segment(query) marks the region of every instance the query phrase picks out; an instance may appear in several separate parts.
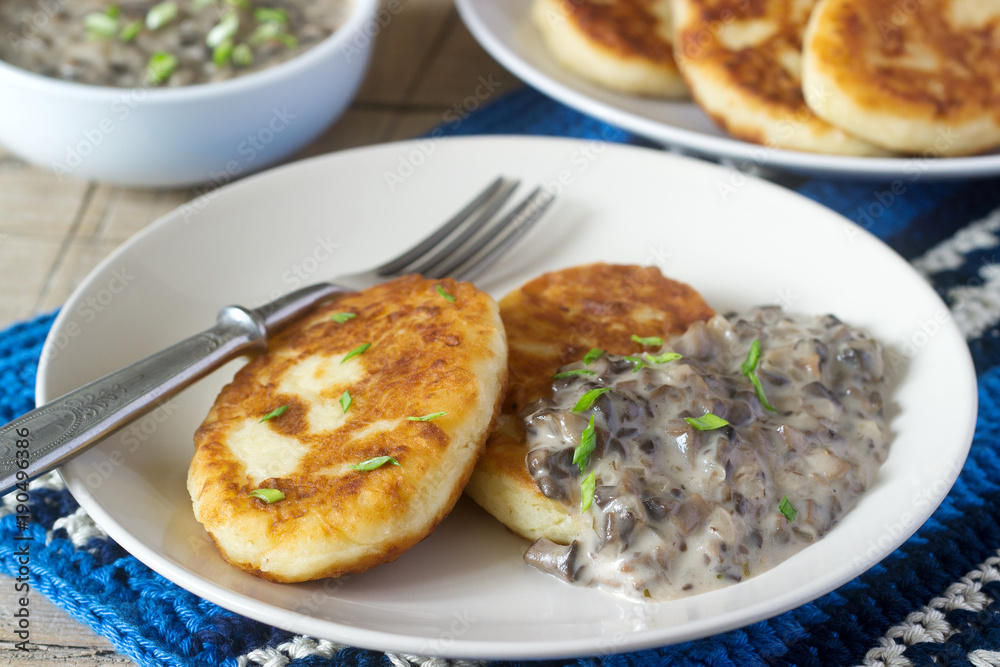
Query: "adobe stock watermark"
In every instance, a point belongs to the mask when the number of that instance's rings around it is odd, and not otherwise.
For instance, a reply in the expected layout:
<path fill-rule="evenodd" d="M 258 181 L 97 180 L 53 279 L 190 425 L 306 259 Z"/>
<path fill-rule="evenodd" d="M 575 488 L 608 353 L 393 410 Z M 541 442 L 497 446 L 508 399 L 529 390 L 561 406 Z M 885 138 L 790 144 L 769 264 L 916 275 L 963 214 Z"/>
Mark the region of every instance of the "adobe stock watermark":
<path fill-rule="evenodd" d="M 268 296 L 253 305 L 257 308 L 267 302 L 275 300 L 293 290 L 318 281 L 316 275 L 324 264 L 334 257 L 336 252 L 340 247 L 340 243 L 333 241 L 330 234 L 323 236 L 317 236 L 312 249 L 284 269 L 280 276 L 281 283 L 287 287 L 273 289 Z"/>
<path fill-rule="evenodd" d="M 168 421 L 180 408 L 172 401 L 166 401 L 142 417 L 125 426 L 116 436 L 115 445 L 106 452 L 106 458 L 96 461 L 91 457 L 90 469 L 83 480 L 91 490 L 98 488 L 114 474 L 116 470 L 126 463 L 128 456 L 136 451 L 154 435 L 162 425 Z"/>
<path fill-rule="evenodd" d="M 359 57 L 366 53 L 372 43 L 384 29 L 386 29 L 393 20 L 404 8 L 403 0 L 388 0 L 383 2 L 376 15 L 363 26 L 354 36 L 351 40 L 342 47 L 341 51 L 346 62 L 351 62 L 354 58 Z"/>
<path fill-rule="evenodd" d="M 193 199 L 182 206 L 180 211 L 185 222 L 189 222 L 208 207 L 217 194 L 217 190 L 250 170 L 260 155 L 265 154 L 272 142 L 294 122 L 298 116 L 284 107 L 273 107 L 270 116 L 259 129 L 246 135 L 233 149 L 236 155 L 243 159 L 230 159 L 219 171 L 209 170 L 208 175 L 208 182 L 195 190 L 197 194 Z"/>
<path fill-rule="evenodd" d="M 405 154 L 399 155 L 394 169 L 383 171 L 383 180 L 391 193 L 402 185 L 436 153 L 438 141 L 445 136 L 446 128 L 456 129 L 475 111 L 494 95 L 503 86 L 503 82 L 496 80 L 493 74 L 478 76 L 476 85 L 470 93 L 455 103 L 441 115 L 446 127 L 435 127 L 428 136 L 415 142 Z"/>
<path fill-rule="evenodd" d="M 22 49 L 26 47 L 26 43 L 36 38 L 39 30 L 45 28 L 54 17 L 59 13 L 69 0 L 41 0 L 37 3 L 38 9 L 21 22 L 18 31 L 8 30 L 6 37 L 15 53 L 20 53 Z"/>

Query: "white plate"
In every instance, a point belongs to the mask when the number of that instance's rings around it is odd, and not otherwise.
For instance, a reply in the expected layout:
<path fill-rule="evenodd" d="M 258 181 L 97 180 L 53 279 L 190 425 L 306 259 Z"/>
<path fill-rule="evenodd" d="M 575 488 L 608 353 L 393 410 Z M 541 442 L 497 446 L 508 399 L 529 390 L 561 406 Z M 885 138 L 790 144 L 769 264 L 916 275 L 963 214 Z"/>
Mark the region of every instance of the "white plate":
<path fill-rule="evenodd" d="M 907 263 L 868 233 L 818 205 L 764 181 L 750 180 L 723 202 L 715 185 L 729 174 L 716 166 L 647 149 L 568 140 L 506 137 L 411 142 L 354 150 L 291 165 L 235 183 L 166 216 L 119 248 L 86 279 L 63 308 L 46 343 L 36 391 L 41 403 L 210 325 L 220 306 L 234 302 L 252 306 L 296 285 L 367 267 L 410 245 L 500 172 L 562 191 L 552 215 L 479 285 L 497 297 L 543 271 L 598 260 L 656 265 L 666 274 L 694 285 L 719 311 L 773 302 L 801 312 L 833 313 L 869 329 L 889 346 L 914 350 L 896 393 L 891 454 L 869 494 L 827 537 L 773 570 L 724 590 L 664 604 L 635 604 L 560 582 L 525 565 L 520 556 L 527 545 L 473 506 L 463 503 L 429 538 L 394 562 L 342 581 L 283 586 L 256 579 L 224 564 L 192 515 L 185 484 L 193 432 L 238 364 L 228 366 L 65 466 L 62 474 L 81 505 L 127 550 L 172 581 L 226 608 L 293 631 L 381 650 L 482 658 L 545 658 L 622 651 L 670 643 L 738 627 L 798 606 L 849 580 L 883 557 L 920 526 L 948 490 L 968 451 L 976 412 L 975 378 L 965 341 L 947 318 L 947 308 Z"/>
<path fill-rule="evenodd" d="M 801 173 L 845 177 L 874 177 L 905 180 L 982 177 L 1000 174 L 1000 154 L 953 158 L 916 157 L 896 158 L 868 158 L 827 155 L 769 148 L 732 138 L 720 129 L 691 101 L 672 102 L 616 93 L 593 84 L 564 70 L 550 57 L 539 32 L 530 21 L 529 8 L 534 0 L 456 0 L 456 5 L 465 23 L 476 39 L 497 61 L 522 80 L 553 98 L 582 112 L 655 141 L 715 159 L 727 158 L 741 171 L 752 172 L 758 168 L 780 168 Z"/>

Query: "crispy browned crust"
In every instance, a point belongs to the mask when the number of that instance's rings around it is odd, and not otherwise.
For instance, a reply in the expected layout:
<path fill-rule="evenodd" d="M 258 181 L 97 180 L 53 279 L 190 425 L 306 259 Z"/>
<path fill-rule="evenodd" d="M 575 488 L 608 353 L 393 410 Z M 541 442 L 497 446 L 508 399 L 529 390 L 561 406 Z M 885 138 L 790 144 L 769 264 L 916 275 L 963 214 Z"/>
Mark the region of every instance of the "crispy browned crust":
<path fill-rule="evenodd" d="M 232 565 L 274 581 L 297 581 L 361 571 L 394 559 L 428 534 L 456 503 L 499 408 L 506 379 L 504 334 L 495 301 L 469 284 L 409 276 L 336 300 L 296 323 L 273 340 L 268 352 L 249 362 L 222 391 L 194 438 L 196 449 L 188 477 L 197 515 Z M 241 428 L 270 429 L 305 451 L 292 471 L 277 478 L 253 479 L 247 475 L 248 463 L 234 454 L 232 438 Z M 350 381 L 332 380 L 321 390 L 319 401 L 335 407 L 346 389 L 354 400 L 340 425 L 328 431 L 311 424 L 311 411 L 320 409 L 311 393 L 284 393 L 279 388 L 302 363 L 329 357 L 331 376 L 352 364 L 360 365 Z M 378 456 L 393 456 L 401 463 L 363 473 L 347 466 Z M 270 505 L 248 495 L 255 488 L 278 488 L 286 497 Z M 339 358 L 363 343 L 372 343 L 368 351 L 341 364 Z M 427 422 L 408 421 L 405 417 L 447 411 L 446 415 Z M 290 406 L 282 416 L 257 424 L 259 418 L 282 405 Z M 335 312 L 355 312 L 356 317 L 341 324 L 329 318 Z M 295 559 L 315 559 L 314 570 L 303 572 Z M 438 285 L 456 298 L 452 304 L 436 291 Z M 243 537 L 254 543 L 249 547 L 239 542 Z"/>
<path fill-rule="evenodd" d="M 622 58 L 638 58 L 661 64 L 673 64 L 673 45 L 656 28 L 659 18 L 650 10 L 651 0 L 557 0 L 561 12 L 574 23 L 579 31 L 608 52 Z"/>
<path fill-rule="evenodd" d="M 902 108 L 907 116 L 945 121 L 956 126 L 983 115 L 992 116 L 1000 125 L 1000 13 L 983 11 L 974 25 L 957 24 L 947 18 L 954 0 L 920 0 L 912 10 L 908 4 L 873 0 L 827 0 L 823 15 L 823 26 L 812 41 L 811 48 L 826 75 L 834 78 L 840 88 L 849 92 L 857 104 L 867 110 L 895 113 Z M 911 56 L 918 52 L 923 66 L 914 66 Z"/>
<path fill-rule="evenodd" d="M 514 531 L 532 538 L 495 499 L 486 498 L 487 489 L 508 485 L 525 495 L 508 500 L 513 503 L 549 506 L 553 502 L 543 496 L 527 470 L 525 432 L 517 413 L 533 401 L 551 395 L 552 376 L 563 365 L 579 360 L 592 348 L 597 347 L 614 354 L 638 353 L 645 349 L 631 337 L 667 336 L 685 331 L 690 323 L 710 318 L 715 313 L 695 290 L 685 284 L 666 278 L 657 268 L 599 263 L 547 273 L 527 283 L 500 300 L 500 309 L 508 339 L 508 390 L 501 415 L 473 475 L 470 495 Z"/>

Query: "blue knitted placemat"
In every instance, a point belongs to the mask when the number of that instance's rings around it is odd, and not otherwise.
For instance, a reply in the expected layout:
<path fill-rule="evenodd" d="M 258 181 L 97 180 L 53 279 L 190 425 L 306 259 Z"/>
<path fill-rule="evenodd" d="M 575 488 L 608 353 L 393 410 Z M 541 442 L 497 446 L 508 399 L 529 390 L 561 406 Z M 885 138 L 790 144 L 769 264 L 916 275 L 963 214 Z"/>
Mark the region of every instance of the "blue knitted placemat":
<path fill-rule="evenodd" d="M 728 633 L 653 650 L 545 664 L 602 665 L 612 667 L 667 665 L 967 665 L 1000 667 L 1000 268 L 996 254 L 1000 244 L 1000 179 L 930 184 L 914 169 L 914 176 L 892 182 L 791 180 L 796 190 L 868 228 L 914 264 L 952 307 L 952 314 L 967 336 L 979 377 L 980 414 L 969 459 L 944 503 L 911 539 L 879 564 L 833 592 L 787 613 Z M 294 635 L 225 610 L 177 587 L 135 560 L 94 525 L 56 478 L 49 476 L 32 484 L 29 525 L 18 526 L 15 494 L 5 496 L 0 512 L 0 571 L 18 577 L 17 538 L 31 537 L 30 585 L 109 640 L 140 665 L 283 667 L 447 665 L 449 661 L 380 653 Z M 569 136 L 643 144 L 642 140 L 569 109 L 528 88 L 514 92 L 434 134 L 510 133 Z M 52 314 L 0 331 L 0 424 L 32 408 L 37 360 Z"/>

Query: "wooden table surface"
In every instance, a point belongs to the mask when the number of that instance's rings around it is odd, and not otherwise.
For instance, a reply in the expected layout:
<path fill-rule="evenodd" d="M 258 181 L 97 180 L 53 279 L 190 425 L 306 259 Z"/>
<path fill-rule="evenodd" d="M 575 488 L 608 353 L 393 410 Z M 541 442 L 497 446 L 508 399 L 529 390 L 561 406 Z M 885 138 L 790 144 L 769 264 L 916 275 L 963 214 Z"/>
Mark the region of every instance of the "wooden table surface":
<path fill-rule="evenodd" d="M 194 198 L 193 190 L 132 189 L 68 178 L 61 182 L 55 174 L 26 164 L 0 147 L 0 327 L 57 309 L 96 264 L 122 242 L 165 213 Z M 320 138 L 293 159 L 299 159 L 352 147 L 416 137 L 450 118 L 449 111 L 476 90 L 481 76 L 500 84 L 492 94 L 498 96 L 523 85 L 484 52 L 465 29 L 450 0 L 393 0 L 392 7 L 403 7 L 378 35 L 372 65 L 359 95 L 344 116 Z M 135 664 L 35 591 L 30 596 L 31 624 L 30 653 L 15 649 L 14 618 L 6 611 L 18 608 L 13 579 L 0 577 L 0 665 L 56 664 L 71 667 Z"/>

